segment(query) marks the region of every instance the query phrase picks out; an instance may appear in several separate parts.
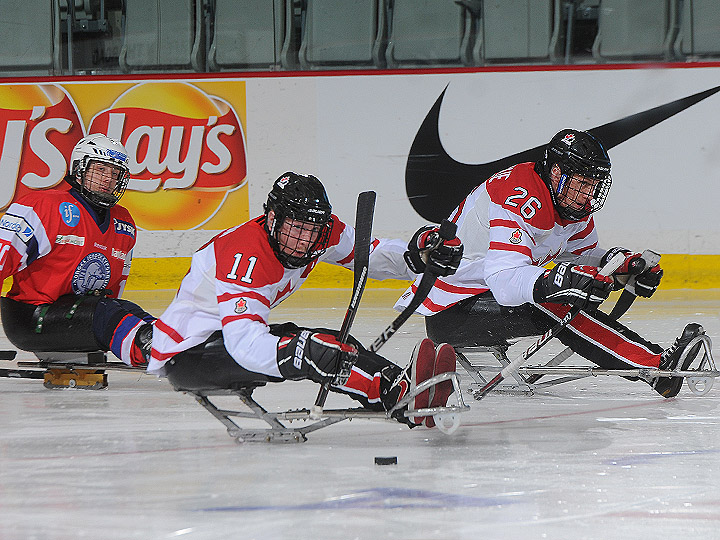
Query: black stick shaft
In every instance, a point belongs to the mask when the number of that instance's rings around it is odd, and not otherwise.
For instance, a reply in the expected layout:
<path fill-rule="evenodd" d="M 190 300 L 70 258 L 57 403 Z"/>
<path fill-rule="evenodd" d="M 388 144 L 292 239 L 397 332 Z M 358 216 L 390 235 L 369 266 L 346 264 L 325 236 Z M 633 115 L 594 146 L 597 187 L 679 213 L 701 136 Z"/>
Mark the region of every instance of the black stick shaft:
<path fill-rule="evenodd" d="M 426 269 L 413 297 L 411 301 L 408 305 L 386 329 L 376 339 L 369 348 L 370 351 L 375 352 L 381 348 L 390 338 L 410 317 L 425 299 L 430 292 L 438 276 Z M 445 219 L 440 226 L 439 233 L 441 240 L 449 240 L 455 238 L 457 228 L 456 224 Z"/>
<path fill-rule="evenodd" d="M 359 194 L 357 202 L 355 228 L 354 261 L 354 284 L 350 302 L 341 327 L 338 338 L 341 343 L 346 343 L 365 287 L 369 269 L 369 262 L 370 246 L 372 238 L 372 227 L 376 195 L 375 191 L 367 191 Z M 321 414 L 329 392 L 330 380 L 322 384 L 312 410 L 313 417 L 317 417 Z"/>

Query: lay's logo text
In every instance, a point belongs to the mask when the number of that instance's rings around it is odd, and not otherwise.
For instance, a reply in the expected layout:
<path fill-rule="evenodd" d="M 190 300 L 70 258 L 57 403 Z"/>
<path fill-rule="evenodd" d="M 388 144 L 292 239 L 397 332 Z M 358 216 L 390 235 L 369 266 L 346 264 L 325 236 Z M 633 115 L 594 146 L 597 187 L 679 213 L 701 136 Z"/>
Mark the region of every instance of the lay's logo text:
<path fill-rule="evenodd" d="M 226 101 L 208 94 L 191 84 L 180 82 L 143 82 L 130 87 L 115 99 L 110 106 L 96 113 L 90 121 L 86 133 L 102 133 L 121 141 L 127 149 L 131 179 L 121 204 L 129 209 L 140 229 L 186 229 L 199 228 L 222 217 L 221 207 L 230 193 L 246 185 L 247 166 L 243 127 L 233 107 Z M 0 211 L 29 190 L 66 187 L 62 180 L 69 166 L 67 160 L 75 143 L 85 134 L 78 109 L 66 90 L 56 85 L 0 86 Z M 208 228 L 224 228 L 224 224 L 216 223 Z M 2 108 L 9 103 L 16 108 Z M 37 90 L 28 94 L 28 87 Z"/>

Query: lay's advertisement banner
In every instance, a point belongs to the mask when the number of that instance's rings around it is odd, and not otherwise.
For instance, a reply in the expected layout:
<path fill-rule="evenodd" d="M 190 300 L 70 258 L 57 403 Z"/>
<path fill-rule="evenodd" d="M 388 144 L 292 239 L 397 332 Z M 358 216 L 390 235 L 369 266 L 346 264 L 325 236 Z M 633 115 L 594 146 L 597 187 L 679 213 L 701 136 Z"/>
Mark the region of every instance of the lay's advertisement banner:
<path fill-rule="evenodd" d="M 651 249 L 663 254 L 664 285 L 720 287 L 720 220 L 716 219 L 720 189 L 720 64 L 697 66 L 684 64 L 659 67 L 584 66 L 485 69 L 469 72 L 413 71 L 259 73 L 243 77 L 232 74 L 159 74 L 133 78 L 83 76 L 69 79 L 0 79 L 0 213 L 29 190 L 66 189 L 67 160 L 76 141 L 90 133 L 103 133 L 120 140 L 129 152 L 131 182 L 120 204 L 128 209 L 139 227 L 128 288 L 177 288 L 193 253 L 214 235 L 260 214 L 273 181 L 287 171 L 316 175 L 324 184 L 335 214 L 352 224 L 357 194 L 370 189 L 378 193 L 372 230 L 376 237 L 409 239 L 417 228 L 446 216 L 478 183 L 516 162 L 537 160 L 553 134 L 567 127 L 598 132 L 610 151 L 613 184 L 604 207 L 594 215 L 602 247 L 622 246 L 637 251 Z M 352 284 L 352 276 L 340 268 L 339 273 Z"/>
<path fill-rule="evenodd" d="M 220 230 L 248 220 L 247 161 L 245 137 L 245 82 L 233 80 L 182 82 L 150 81 L 119 83 L 84 82 L 56 84 L 1 84 L 0 90 L 0 213 L 28 191 L 68 187 L 63 180 L 69 166 L 68 160 L 73 147 L 85 134 L 102 133 L 121 141 L 128 150 L 131 180 L 121 203 L 129 210 L 139 228 L 147 231 L 168 230 Z"/>

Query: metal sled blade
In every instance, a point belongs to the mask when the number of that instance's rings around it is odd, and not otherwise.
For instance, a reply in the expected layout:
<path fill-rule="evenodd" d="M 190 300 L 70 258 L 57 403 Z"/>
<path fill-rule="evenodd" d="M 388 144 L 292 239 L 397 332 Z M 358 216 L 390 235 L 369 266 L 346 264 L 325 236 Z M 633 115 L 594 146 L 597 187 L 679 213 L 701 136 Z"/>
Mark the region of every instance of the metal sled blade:
<path fill-rule="evenodd" d="M 698 335 L 686 347 L 677 364 L 682 365 L 695 345 L 700 345 L 701 349 L 692 365 L 687 370 L 663 370 L 645 367 L 622 369 L 606 369 L 593 366 L 564 366 L 560 365 L 570 356 L 565 350 L 543 365 L 529 366 L 521 366 L 514 375 L 515 384 L 507 388 L 498 387 L 495 391 L 499 392 L 532 394 L 535 390 L 591 376 L 605 376 L 638 377 L 648 381 L 661 377 L 680 377 L 686 379 L 691 392 L 697 395 L 704 395 L 709 392 L 720 373 L 717 369 L 712 354 L 712 342 L 708 335 Z M 467 354 L 492 353 L 503 368 L 507 364 L 508 360 L 505 354 L 506 347 L 488 347 L 461 347 L 456 350 L 458 361 L 473 379 L 473 384 L 482 387 L 487 382 L 481 373 L 485 371 L 496 372 L 498 366 L 487 366 L 472 363 L 468 358 Z M 538 380 L 539 376 L 553 376 L 553 379 L 535 383 L 530 381 Z"/>
<path fill-rule="evenodd" d="M 440 431 L 444 433 L 453 433 L 460 424 L 458 414 L 470 409 L 463 401 L 458 374 L 454 372 L 435 376 L 420 384 L 393 408 L 389 411 L 373 411 L 361 408 L 335 409 L 323 410 L 319 419 L 313 418 L 311 410 L 307 408 L 277 412 L 269 412 L 252 397 L 253 387 L 222 390 L 181 390 L 194 396 L 197 402 L 225 426 L 229 435 L 239 443 L 250 442 L 279 443 L 298 443 L 307 441 L 307 434 L 345 420 L 360 419 L 378 419 L 395 421 L 393 414 L 407 406 L 416 395 L 443 381 L 452 380 L 455 398 L 458 404 L 446 406 L 403 411 L 405 417 L 423 417 L 433 416 Z M 215 405 L 210 398 L 216 396 L 231 396 L 237 396 L 248 410 L 241 411 L 222 409 Z M 268 425 L 264 428 L 246 428 L 234 420 L 238 418 L 260 420 Z M 296 427 L 289 427 L 284 422 L 303 421 L 310 423 Z"/>

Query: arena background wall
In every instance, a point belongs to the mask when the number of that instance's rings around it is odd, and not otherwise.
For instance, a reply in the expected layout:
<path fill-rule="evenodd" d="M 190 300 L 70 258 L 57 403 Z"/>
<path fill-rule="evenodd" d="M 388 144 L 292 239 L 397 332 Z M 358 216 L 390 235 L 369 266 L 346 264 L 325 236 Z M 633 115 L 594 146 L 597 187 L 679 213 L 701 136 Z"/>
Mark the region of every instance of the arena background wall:
<path fill-rule="evenodd" d="M 373 232 L 378 236 L 407 238 L 425 222 L 413 209 L 405 192 L 405 168 L 410 147 L 421 123 L 440 94 L 446 90 L 438 125 L 444 149 L 457 161 L 470 164 L 490 162 L 543 144 L 561 128 L 589 129 L 720 86 L 720 64 L 673 64 L 662 66 L 607 66 L 433 70 L 425 72 L 342 72 L 231 74 L 224 76 L 166 76 L 4 80 L 0 88 L 0 129 L 5 133 L 0 161 L 0 196 L 6 205 L 25 189 L 47 189 L 60 182 L 58 153 L 47 150 L 46 141 L 59 149 L 88 132 L 106 132 L 121 138 L 130 152 L 134 181 L 122 203 L 131 210 L 140 227 L 128 289 L 176 289 L 187 269 L 192 252 L 219 231 L 261 213 L 264 200 L 273 180 L 287 170 L 318 176 L 326 185 L 335 213 L 352 224 L 357 192 L 373 189 L 378 195 Z M 650 248 L 663 253 L 664 288 L 720 288 L 720 227 L 717 210 L 720 192 L 720 93 L 710 96 L 611 149 L 613 184 L 606 206 L 595 216 L 603 247 L 620 245 L 637 250 Z M 352 278 L 348 271 L 320 264 L 305 285 L 309 287 L 350 287 Z M 370 286 L 405 287 L 406 282 L 370 282 Z M 23 146 L 19 145 L 19 121 L 26 122 Z M 45 133 L 33 137 L 34 128 Z"/>

